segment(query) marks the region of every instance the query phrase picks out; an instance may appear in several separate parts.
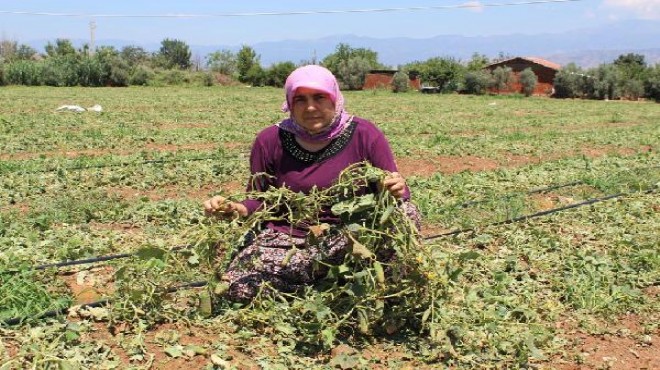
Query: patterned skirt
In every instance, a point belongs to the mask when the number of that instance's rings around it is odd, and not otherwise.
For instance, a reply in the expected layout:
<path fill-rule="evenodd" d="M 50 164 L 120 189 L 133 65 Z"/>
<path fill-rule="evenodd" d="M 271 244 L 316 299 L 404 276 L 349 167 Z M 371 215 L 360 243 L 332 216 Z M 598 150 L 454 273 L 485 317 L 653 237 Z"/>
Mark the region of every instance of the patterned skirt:
<path fill-rule="evenodd" d="M 342 263 L 350 243 L 344 235 L 336 233 L 331 233 L 321 238 L 317 243 L 309 244 L 305 238 L 297 237 L 270 229 L 266 229 L 255 233 L 251 232 L 246 236 L 244 246 L 233 259 L 221 278 L 230 284 L 225 297 L 233 301 L 247 302 L 256 296 L 263 283 L 267 282 L 271 287 L 283 292 L 292 292 L 306 285 L 312 284 L 326 275 L 327 271 L 326 265 L 337 265 Z M 404 202 L 401 206 L 406 214 L 415 224 L 419 230 L 421 218 L 416 206 L 409 202 Z M 290 251 L 295 247 L 295 251 Z"/>

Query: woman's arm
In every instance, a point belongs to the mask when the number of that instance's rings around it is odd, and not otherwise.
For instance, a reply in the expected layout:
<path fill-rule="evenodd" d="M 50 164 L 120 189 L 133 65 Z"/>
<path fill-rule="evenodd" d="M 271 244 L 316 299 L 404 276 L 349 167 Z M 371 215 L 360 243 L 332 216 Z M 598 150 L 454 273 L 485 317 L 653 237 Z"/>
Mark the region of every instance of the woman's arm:
<path fill-rule="evenodd" d="M 372 165 L 392 173 L 384 179 L 382 185 L 389 190 L 392 195 L 396 198 L 405 200 L 409 200 L 410 196 L 410 192 L 403 176 L 399 174 L 390 145 L 382 132 L 374 127 L 378 134 L 376 134 L 373 142 L 371 143 L 368 154 L 369 160 Z"/>
<path fill-rule="evenodd" d="M 266 191 L 269 187 L 273 185 L 272 181 L 268 175 L 269 171 L 267 157 L 268 154 L 258 136 L 252 147 L 250 157 L 250 171 L 251 175 L 248 181 L 246 188 L 246 192 L 262 191 Z M 239 203 L 246 208 L 246 216 L 251 214 L 263 207 L 263 201 L 256 199 L 246 199 Z"/>

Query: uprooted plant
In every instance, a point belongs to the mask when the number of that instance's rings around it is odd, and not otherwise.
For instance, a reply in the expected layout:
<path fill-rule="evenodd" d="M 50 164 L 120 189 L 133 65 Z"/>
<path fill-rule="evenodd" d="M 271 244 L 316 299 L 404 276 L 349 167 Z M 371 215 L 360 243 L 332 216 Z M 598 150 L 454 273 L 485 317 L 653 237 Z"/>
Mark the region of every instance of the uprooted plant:
<path fill-rule="evenodd" d="M 291 225 L 309 225 L 308 244 L 322 243 L 323 236 L 340 232 L 351 242 L 342 264 L 331 265 L 318 261 L 318 268 L 328 272 L 317 284 L 295 293 L 280 292 L 264 284 L 258 296 L 243 310 L 233 311 L 231 315 L 245 323 L 252 323 L 271 331 L 284 342 L 295 342 L 328 348 L 336 342 L 337 338 L 359 333 L 364 335 L 379 332 L 393 333 L 405 325 L 422 329 L 434 311 L 430 291 L 436 289 L 427 277 L 437 274 L 433 263 L 421 244 L 417 228 L 392 195 L 380 185 L 388 172 L 363 163 L 348 167 L 342 172 L 334 185 L 326 189 L 313 189 L 307 194 L 296 193 L 286 189 L 275 189 L 247 195 L 265 202 L 265 209 L 248 218 L 243 224 L 249 228 L 256 228 L 265 221 L 285 218 Z M 330 226 L 318 218 L 323 209 L 328 209 L 343 222 L 339 225 Z M 294 246 L 287 256 L 293 255 L 296 250 Z M 366 187 L 372 188 L 375 192 L 365 192 Z M 234 243 L 228 248 L 234 248 L 239 243 Z"/>

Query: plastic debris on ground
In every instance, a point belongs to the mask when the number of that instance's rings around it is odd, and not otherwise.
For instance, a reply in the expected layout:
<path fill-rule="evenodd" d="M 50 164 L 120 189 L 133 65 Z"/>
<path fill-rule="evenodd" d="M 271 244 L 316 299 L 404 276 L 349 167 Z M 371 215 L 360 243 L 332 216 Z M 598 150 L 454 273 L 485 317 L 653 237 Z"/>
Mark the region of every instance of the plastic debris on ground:
<path fill-rule="evenodd" d="M 88 108 L 84 108 L 78 105 L 63 105 L 57 108 L 55 112 L 74 112 L 79 113 L 87 111 L 100 112 L 104 111 L 103 110 L 102 106 L 98 104 L 96 104 L 91 107 Z"/>

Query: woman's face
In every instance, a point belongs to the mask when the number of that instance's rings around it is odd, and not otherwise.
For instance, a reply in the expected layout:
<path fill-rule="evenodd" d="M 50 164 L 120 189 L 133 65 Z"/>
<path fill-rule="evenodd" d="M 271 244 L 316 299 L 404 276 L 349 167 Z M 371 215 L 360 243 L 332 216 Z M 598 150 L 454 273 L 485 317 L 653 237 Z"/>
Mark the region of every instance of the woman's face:
<path fill-rule="evenodd" d="M 297 123 L 305 129 L 308 133 L 313 134 L 322 132 L 325 128 L 331 124 L 335 115 L 335 105 L 328 94 L 322 91 L 310 88 L 299 87 L 292 98 L 292 105 L 291 110 L 293 117 Z"/>

